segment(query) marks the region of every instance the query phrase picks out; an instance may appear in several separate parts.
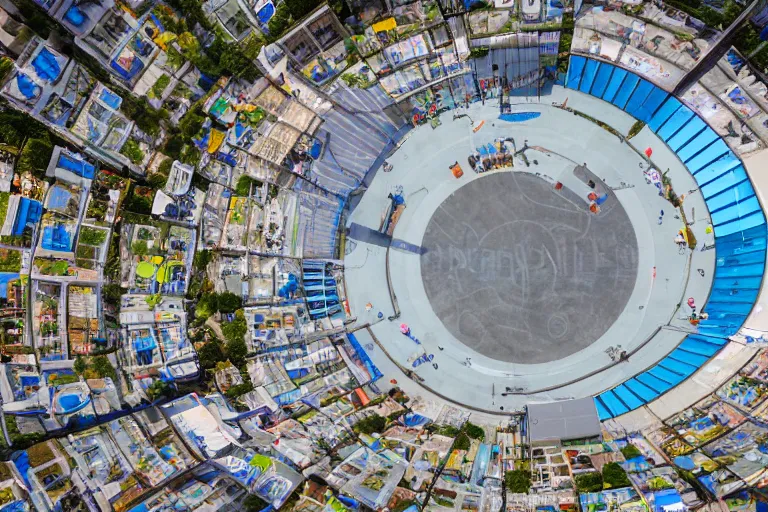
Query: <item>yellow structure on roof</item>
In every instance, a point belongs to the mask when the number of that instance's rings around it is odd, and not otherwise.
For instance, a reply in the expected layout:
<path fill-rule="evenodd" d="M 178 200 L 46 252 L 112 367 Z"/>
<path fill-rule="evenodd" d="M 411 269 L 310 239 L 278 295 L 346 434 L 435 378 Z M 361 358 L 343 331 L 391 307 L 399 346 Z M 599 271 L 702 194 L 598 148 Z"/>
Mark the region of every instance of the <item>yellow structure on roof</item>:
<path fill-rule="evenodd" d="M 373 24 L 372 28 L 376 33 L 384 31 L 394 30 L 398 26 L 394 17 L 389 18 L 384 20 L 380 22 Z"/>

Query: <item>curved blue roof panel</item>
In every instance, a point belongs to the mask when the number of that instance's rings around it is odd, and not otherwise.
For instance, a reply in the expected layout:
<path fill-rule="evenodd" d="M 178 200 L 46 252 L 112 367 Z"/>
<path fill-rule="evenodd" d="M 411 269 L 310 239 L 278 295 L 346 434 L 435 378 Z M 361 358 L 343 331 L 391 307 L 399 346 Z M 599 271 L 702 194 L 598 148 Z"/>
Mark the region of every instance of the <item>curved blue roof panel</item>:
<path fill-rule="evenodd" d="M 588 93 L 615 105 L 637 119 L 645 122 L 677 155 L 697 182 L 711 216 L 715 233 L 716 265 L 710 299 L 703 309 L 711 316 L 699 324 L 699 334 L 689 334 L 673 352 L 646 371 L 596 396 L 595 403 L 601 420 L 611 418 L 642 406 L 686 379 L 718 352 L 740 328 L 754 306 L 762 282 L 767 244 L 765 215 L 742 163 L 725 142 L 702 118 L 676 98 L 651 83 L 620 67 L 579 56 L 572 56 L 565 87 Z"/>

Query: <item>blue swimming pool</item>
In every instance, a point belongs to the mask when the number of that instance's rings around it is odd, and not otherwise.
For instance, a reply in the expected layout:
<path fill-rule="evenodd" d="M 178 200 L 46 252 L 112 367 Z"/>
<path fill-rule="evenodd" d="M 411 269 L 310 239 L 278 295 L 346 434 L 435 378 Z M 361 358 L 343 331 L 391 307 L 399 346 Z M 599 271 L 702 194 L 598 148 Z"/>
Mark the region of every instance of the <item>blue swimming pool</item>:
<path fill-rule="evenodd" d="M 540 117 L 541 113 L 537 112 L 515 112 L 513 113 L 507 113 L 499 115 L 499 119 L 509 122 L 522 122 Z"/>

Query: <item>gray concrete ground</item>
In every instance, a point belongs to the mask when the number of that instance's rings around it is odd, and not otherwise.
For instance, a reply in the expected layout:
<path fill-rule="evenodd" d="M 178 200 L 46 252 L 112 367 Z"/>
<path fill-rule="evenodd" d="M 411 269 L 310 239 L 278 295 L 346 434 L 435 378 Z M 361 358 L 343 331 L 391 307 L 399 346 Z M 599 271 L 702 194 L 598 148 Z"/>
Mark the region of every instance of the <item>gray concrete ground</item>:
<path fill-rule="evenodd" d="M 588 211 L 586 201 L 568 188 L 556 191 L 552 184 L 532 174 L 504 172 L 484 175 L 458 189 L 433 213 L 422 242 L 421 271 L 426 292 L 433 310 L 452 334 L 470 348 L 495 360 L 522 363 L 542 363 L 561 359 L 587 347 L 605 333 L 622 312 L 630 297 L 637 275 L 638 249 L 635 235 L 626 213 L 620 203 L 612 198 L 597 215 Z"/>

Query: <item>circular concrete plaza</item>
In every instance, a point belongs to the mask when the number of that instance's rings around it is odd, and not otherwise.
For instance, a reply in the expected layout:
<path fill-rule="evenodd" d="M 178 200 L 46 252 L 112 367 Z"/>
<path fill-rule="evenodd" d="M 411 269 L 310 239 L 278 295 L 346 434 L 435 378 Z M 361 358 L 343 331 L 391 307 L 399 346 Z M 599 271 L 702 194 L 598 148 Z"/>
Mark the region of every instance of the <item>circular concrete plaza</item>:
<path fill-rule="evenodd" d="M 446 328 L 461 342 L 481 354 L 496 360 L 524 364 L 544 363 L 564 358 L 585 348 L 602 336 L 622 313 L 632 293 L 637 277 L 638 248 L 635 234 L 626 212 L 619 202 L 612 198 L 597 215 L 588 212 L 586 202 L 567 188 L 556 191 L 551 183 L 529 173 L 498 172 L 483 176 L 459 188 L 441 204 L 430 219 L 422 242 L 421 267 L 423 283 L 432 308 Z"/>

